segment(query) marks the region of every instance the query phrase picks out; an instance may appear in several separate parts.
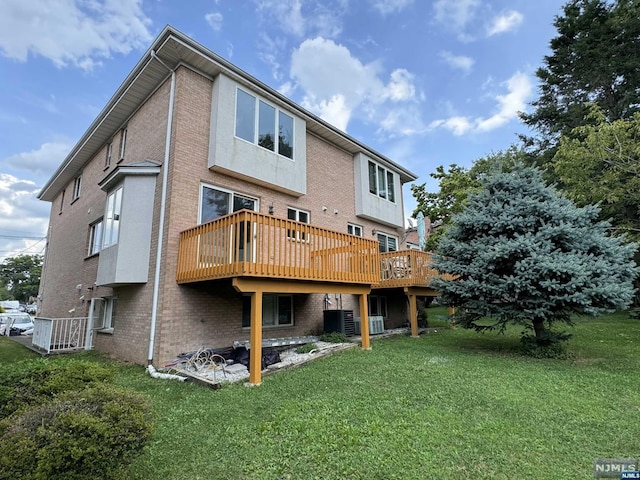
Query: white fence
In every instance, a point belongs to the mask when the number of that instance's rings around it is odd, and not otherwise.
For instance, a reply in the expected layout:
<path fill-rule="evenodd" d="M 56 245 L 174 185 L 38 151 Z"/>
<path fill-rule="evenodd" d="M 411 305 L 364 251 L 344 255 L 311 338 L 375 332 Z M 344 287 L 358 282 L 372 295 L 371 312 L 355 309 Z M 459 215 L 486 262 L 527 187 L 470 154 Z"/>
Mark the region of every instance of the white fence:
<path fill-rule="evenodd" d="M 87 328 L 88 321 L 88 317 L 76 317 L 72 318 L 34 318 L 34 330 L 32 344 L 48 353 L 65 352 L 91 349 L 91 338 L 92 330 Z"/>

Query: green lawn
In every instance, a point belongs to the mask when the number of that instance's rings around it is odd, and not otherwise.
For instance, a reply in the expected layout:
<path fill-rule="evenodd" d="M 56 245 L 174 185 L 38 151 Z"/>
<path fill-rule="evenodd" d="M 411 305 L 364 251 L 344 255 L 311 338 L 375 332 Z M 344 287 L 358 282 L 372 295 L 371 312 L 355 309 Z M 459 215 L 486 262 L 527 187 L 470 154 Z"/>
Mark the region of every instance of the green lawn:
<path fill-rule="evenodd" d="M 430 325 L 443 325 L 438 331 L 418 338 L 400 337 L 372 341 L 372 351 L 352 349 L 292 370 L 264 377 L 261 387 L 251 388 L 236 384 L 215 391 L 191 384 L 149 379 L 141 367 L 119 366 L 118 383 L 149 394 L 156 413 L 154 436 L 144 452 L 125 473 L 128 479 L 411 479 L 592 479 L 594 458 L 637 458 L 640 454 L 640 400 L 638 396 L 640 373 L 640 322 L 622 313 L 579 321 L 570 344 L 573 360 L 534 360 L 517 355 L 519 328 L 501 336 L 449 329 L 433 315 L 442 312 L 430 309 Z M 90 352 L 88 358 L 104 361 L 100 356 Z M 8 342 L 2 338 L 0 359 Z"/>

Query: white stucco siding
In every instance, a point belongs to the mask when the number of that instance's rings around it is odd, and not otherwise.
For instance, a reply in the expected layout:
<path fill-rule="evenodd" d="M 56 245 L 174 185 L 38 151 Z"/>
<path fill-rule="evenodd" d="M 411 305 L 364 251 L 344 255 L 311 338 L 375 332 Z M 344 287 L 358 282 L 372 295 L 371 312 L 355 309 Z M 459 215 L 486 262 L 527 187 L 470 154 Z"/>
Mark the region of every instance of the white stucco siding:
<path fill-rule="evenodd" d="M 213 84 L 208 167 L 250 181 L 260 184 L 297 196 L 307 194 L 306 155 L 306 122 L 278 105 L 271 104 L 293 118 L 294 124 L 294 135 L 293 160 L 235 136 L 236 95 L 238 84 L 224 75 L 218 75 Z M 262 99 L 257 93 L 242 87 L 248 93 Z"/>

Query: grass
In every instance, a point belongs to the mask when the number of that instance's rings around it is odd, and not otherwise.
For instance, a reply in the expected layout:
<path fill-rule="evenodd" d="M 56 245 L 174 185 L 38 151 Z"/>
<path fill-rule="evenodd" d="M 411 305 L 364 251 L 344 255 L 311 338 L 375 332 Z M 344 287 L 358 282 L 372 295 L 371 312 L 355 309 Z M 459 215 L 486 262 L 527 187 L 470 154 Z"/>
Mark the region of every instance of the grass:
<path fill-rule="evenodd" d="M 569 345 L 573 360 L 535 360 L 517 355 L 520 328 L 499 336 L 449 328 L 435 316 L 441 312 L 430 308 L 429 327 L 444 327 L 419 338 L 401 337 L 373 340 L 371 351 L 352 349 L 292 370 L 264 377 L 262 386 L 250 389 L 238 384 L 213 391 L 196 385 L 149 379 L 141 367 L 119 365 L 118 383 L 150 395 L 156 415 L 154 434 L 144 453 L 126 472 L 127 479 L 352 479 L 530 479 L 593 478 L 594 458 L 637 458 L 640 452 L 639 424 L 640 400 L 638 396 L 640 323 L 623 313 L 578 321 Z M 79 357 L 107 361 L 92 352 Z M 0 358 L 5 358 L 6 341 L 0 342 Z"/>

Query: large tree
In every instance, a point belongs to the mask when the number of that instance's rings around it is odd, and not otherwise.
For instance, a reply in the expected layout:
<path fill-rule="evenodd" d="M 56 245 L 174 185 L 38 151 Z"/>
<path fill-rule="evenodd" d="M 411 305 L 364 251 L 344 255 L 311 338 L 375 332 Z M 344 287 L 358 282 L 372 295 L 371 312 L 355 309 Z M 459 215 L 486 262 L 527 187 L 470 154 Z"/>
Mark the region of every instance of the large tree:
<path fill-rule="evenodd" d="M 430 252 L 436 248 L 440 238 L 446 231 L 453 215 L 461 212 L 466 204 L 467 196 L 481 187 L 481 178 L 489 174 L 501 171 L 510 171 L 516 164 L 525 160 L 525 152 L 516 146 L 512 146 L 506 150 L 491 154 L 479 159 L 475 160 L 469 169 L 453 164 L 446 170 L 444 166 L 437 167 L 435 172 L 429 175 L 438 181 L 438 190 L 434 192 L 427 191 L 426 183 L 411 186 L 411 191 L 417 202 L 417 206 L 413 213 L 414 219 L 421 211 L 432 223 L 439 226 L 429 237 L 425 249 Z"/>
<path fill-rule="evenodd" d="M 602 218 L 611 219 L 612 226 L 632 240 L 640 241 L 640 113 L 636 113 L 628 120 L 607 121 L 604 112 L 596 106 L 592 106 L 588 124 L 574 129 L 571 137 L 563 137 L 553 161 L 554 171 L 568 196 L 581 205 L 600 203 Z"/>
<path fill-rule="evenodd" d="M 572 129 L 583 124 L 587 110 L 587 103 L 597 103 L 609 120 L 629 118 L 640 108 L 640 6 L 639 0 L 570 0 L 563 8 L 563 13 L 554 20 L 558 35 L 550 41 L 551 54 L 544 57 L 544 65 L 535 72 L 540 82 L 540 97 L 532 103 L 534 112 L 521 115 L 522 120 L 536 132 L 538 136 L 525 138 L 526 143 L 533 146 L 540 164 L 547 164 L 554 154 L 561 135 L 570 133 Z"/>
<path fill-rule="evenodd" d="M 6 258 L 0 265 L 0 285 L 4 287 L 13 300 L 17 300 L 26 303 L 32 297 L 37 297 L 40 280 L 42 264 L 42 257 L 39 255 L 20 255 Z"/>
<path fill-rule="evenodd" d="M 554 188 L 545 184 L 540 171 L 535 168 L 516 166 L 512 172 L 495 174 L 484 178 L 480 192 L 470 194 L 464 211 L 454 217 L 451 227 L 440 241 L 435 266 L 440 272 L 455 275 L 453 280 L 437 279 L 431 284 L 441 292 L 444 302 L 457 307 L 456 319 L 459 325 L 479 331 L 495 329 L 502 330 L 509 324 L 520 324 L 533 330 L 535 342 L 540 346 L 561 338 L 552 334 L 551 326 L 556 322 L 571 324 L 573 314 L 595 314 L 629 306 L 634 294 L 632 283 L 638 270 L 632 258 L 637 245 L 623 243 L 620 239 L 609 235 L 609 224 L 597 221 L 598 208 L 594 206 L 577 207 Z"/>

